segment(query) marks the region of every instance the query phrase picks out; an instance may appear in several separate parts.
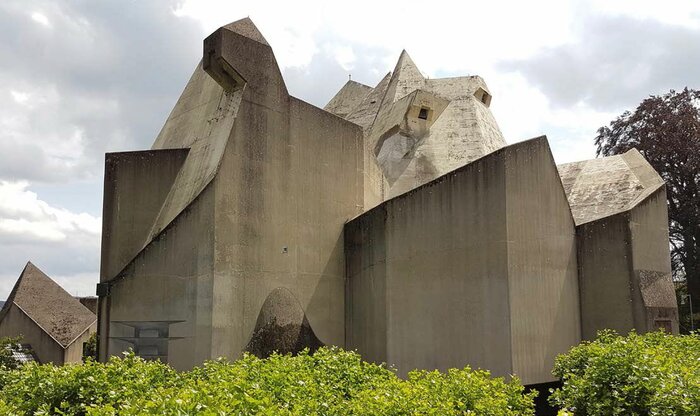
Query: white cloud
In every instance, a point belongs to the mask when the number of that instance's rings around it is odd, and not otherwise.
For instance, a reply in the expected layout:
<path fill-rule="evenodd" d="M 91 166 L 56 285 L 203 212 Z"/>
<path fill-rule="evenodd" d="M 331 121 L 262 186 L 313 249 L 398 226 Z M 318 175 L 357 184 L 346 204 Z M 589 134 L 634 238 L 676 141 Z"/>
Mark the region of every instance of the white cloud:
<path fill-rule="evenodd" d="M 25 241 L 48 242 L 57 242 L 64 241 L 70 237 L 87 238 L 98 244 L 101 230 L 101 219 L 85 213 L 74 213 L 65 209 L 54 207 L 39 199 L 35 193 L 28 190 L 29 182 L 16 182 L 0 181 L 0 240 L 6 240 L 19 239 Z"/>
<path fill-rule="evenodd" d="M 0 252 L 3 256 L 0 260 L 0 299 L 5 299 L 26 262 L 31 261 L 73 294 L 88 295 L 94 293 L 94 286 L 98 279 L 101 219 L 86 213 L 72 211 L 51 205 L 28 189 L 29 185 L 26 181 L 12 182 L 0 180 Z"/>
<path fill-rule="evenodd" d="M 29 99 L 30 95 L 28 93 L 24 92 L 14 91 L 16 90 L 10 90 L 10 93 L 13 99 L 19 104 L 26 104 Z"/>
<path fill-rule="evenodd" d="M 43 14 L 39 12 L 35 12 L 31 14 L 31 19 L 36 22 L 44 26 L 49 27 L 51 26 L 49 19 Z"/>
<path fill-rule="evenodd" d="M 352 47 L 348 46 L 338 46 L 334 48 L 333 54 L 336 60 L 343 69 L 347 71 L 353 69 L 356 58 Z"/>

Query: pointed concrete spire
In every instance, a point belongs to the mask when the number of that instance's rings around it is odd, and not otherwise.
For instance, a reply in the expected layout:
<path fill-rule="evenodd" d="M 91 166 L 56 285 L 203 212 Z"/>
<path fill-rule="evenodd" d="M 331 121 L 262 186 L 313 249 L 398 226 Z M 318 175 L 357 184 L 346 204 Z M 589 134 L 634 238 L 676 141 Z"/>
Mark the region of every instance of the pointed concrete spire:
<path fill-rule="evenodd" d="M 406 50 L 403 50 L 399 58 L 392 76 L 386 98 L 385 97 L 384 104 L 390 104 L 400 99 L 418 89 L 423 88 L 425 83 L 425 79 L 418 68 L 409 55 Z"/>
<path fill-rule="evenodd" d="M 265 45 L 270 46 L 259 30 L 252 21 L 249 17 L 247 17 L 223 26 L 227 29 Z"/>

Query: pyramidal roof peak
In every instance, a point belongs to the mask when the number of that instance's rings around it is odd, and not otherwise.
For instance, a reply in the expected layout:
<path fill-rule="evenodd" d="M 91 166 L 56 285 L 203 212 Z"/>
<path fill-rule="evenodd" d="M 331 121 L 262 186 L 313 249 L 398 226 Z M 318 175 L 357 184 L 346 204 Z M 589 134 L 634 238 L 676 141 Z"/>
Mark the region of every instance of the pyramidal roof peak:
<path fill-rule="evenodd" d="M 91 325 L 96 319 L 95 315 L 42 271 L 32 263 L 28 262 L 22 272 L 4 306 L 2 316 L 14 304 L 20 308 L 26 315 L 40 326 L 44 331 L 65 348 Z"/>
<path fill-rule="evenodd" d="M 250 18 L 248 17 L 238 20 L 224 26 L 223 27 L 231 31 L 239 34 L 267 46 L 270 46 L 262 34 Z"/>
<path fill-rule="evenodd" d="M 425 78 L 405 49 L 401 53 L 396 65 L 395 69 L 392 74 L 390 84 L 386 95 L 383 104 L 393 103 L 417 89 L 423 88 L 425 82 Z"/>
<path fill-rule="evenodd" d="M 414 76 L 416 73 L 422 77 L 422 75 L 419 69 L 413 60 L 405 49 L 403 49 L 397 62 L 397 64 L 394 72 L 396 73 L 406 71 L 412 72 Z"/>

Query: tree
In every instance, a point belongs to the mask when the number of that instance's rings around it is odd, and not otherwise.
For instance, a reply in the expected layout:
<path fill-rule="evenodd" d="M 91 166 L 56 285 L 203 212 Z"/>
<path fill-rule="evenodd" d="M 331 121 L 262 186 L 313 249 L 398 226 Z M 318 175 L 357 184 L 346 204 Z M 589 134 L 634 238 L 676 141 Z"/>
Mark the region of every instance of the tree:
<path fill-rule="evenodd" d="M 608 127 L 601 127 L 595 140 L 598 155 L 608 156 L 623 153 L 632 148 L 636 148 L 658 172 L 666 183 L 671 251 L 671 256 L 675 279 L 685 279 L 688 291 L 696 303 L 700 306 L 700 91 L 686 88 L 678 92 L 672 90 L 667 94 L 649 97 L 642 101 L 634 112 L 627 111 L 612 121 Z"/>

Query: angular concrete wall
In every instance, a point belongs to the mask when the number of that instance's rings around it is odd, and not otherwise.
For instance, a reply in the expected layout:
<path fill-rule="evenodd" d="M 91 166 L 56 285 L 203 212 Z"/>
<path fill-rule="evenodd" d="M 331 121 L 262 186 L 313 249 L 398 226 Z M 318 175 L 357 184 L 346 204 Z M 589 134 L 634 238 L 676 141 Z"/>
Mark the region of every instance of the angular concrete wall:
<path fill-rule="evenodd" d="M 594 339 L 597 331 L 603 329 L 613 329 L 623 335 L 634 329 L 639 333 L 657 330 L 661 327 L 678 333 L 677 310 L 672 280 L 668 241 L 667 211 L 665 188 L 660 188 L 628 211 L 579 225 L 577 231 L 579 270 L 582 322 L 582 335 L 584 339 Z"/>
<path fill-rule="evenodd" d="M 344 222 L 361 211 L 363 194 L 362 181 L 362 133 L 359 127 L 294 98 L 290 97 L 287 105 L 275 112 L 244 94 L 235 128 L 224 156 L 220 172 L 214 182 L 216 189 L 216 256 L 214 290 L 214 333 L 213 347 L 216 354 L 237 357 L 255 335 L 254 329 L 263 304 L 270 293 L 279 288 L 285 288 L 299 302 L 313 331 L 320 341 L 327 344 L 344 345 L 343 323 L 344 261 L 342 238 Z"/>
<path fill-rule="evenodd" d="M 109 341 L 101 344 L 101 357 L 116 354 L 131 346 L 142 356 L 164 360 L 178 368 L 187 368 L 217 356 L 237 357 L 248 347 L 262 352 L 283 344 L 296 345 L 283 340 L 265 338 L 276 324 L 286 336 L 303 330 L 307 339 L 344 346 L 344 261 L 342 238 L 344 221 L 360 213 L 363 205 L 363 135 L 360 127 L 288 95 L 271 48 L 247 20 L 220 29 L 205 40 L 203 67 L 196 70 L 153 147 L 160 149 L 142 153 L 163 159 L 163 172 L 150 172 L 136 162 L 128 164 L 130 176 L 152 181 L 144 187 L 153 193 L 154 204 L 146 206 L 152 226 L 145 226 L 145 246 L 124 270 L 113 275 L 106 269 L 104 281 L 109 284 L 109 295 L 100 297 L 101 336 Z M 138 201 L 130 201 L 116 214 L 106 211 L 105 219 L 117 215 L 127 218 Z M 120 198 L 109 177 L 105 201 Z M 106 248 L 111 256 L 119 242 L 109 232 Z M 169 152 L 178 155 L 181 167 L 169 162 Z M 138 240 L 129 227 L 123 227 L 131 239 Z M 180 145 L 188 150 L 171 149 Z"/>
<path fill-rule="evenodd" d="M 145 329 L 150 325 L 164 324 L 168 330 L 167 334 L 159 333 L 156 338 L 169 338 L 162 341 L 167 352 L 167 358 L 157 357 L 180 369 L 187 369 L 211 357 L 211 324 L 214 227 L 213 222 L 214 211 L 213 192 L 211 188 L 208 188 L 153 241 L 119 274 L 110 281 L 109 296 L 100 297 L 100 358 L 105 359 L 110 355 L 118 355 L 129 347 L 138 351 L 138 324 Z M 141 355 L 163 355 L 166 351 L 153 354 L 149 346 Z"/>
<path fill-rule="evenodd" d="M 445 369 L 467 365 L 489 369 L 496 375 L 505 376 L 514 372 L 527 384 L 553 381 L 550 372 L 554 356 L 580 341 L 579 328 L 574 223 L 545 138 L 540 138 L 511 146 L 486 156 L 403 195 L 386 202 L 353 220 L 346 227 L 347 278 L 346 287 L 346 342 L 348 348 L 356 348 L 366 358 L 395 365 L 403 375 L 412 368 Z"/>
<path fill-rule="evenodd" d="M 630 211 L 631 264 L 636 285 L 635 296 L 640 305 L 644 306 L 643 314 L 638 311 L 637 321 L 644 324 L 639 326 L 645 326 L 649 332 L 663 328 L 674 333 L 678 333 L 678 315 L 675 288 L 672 281 L 672 273 L 670 256 L 666 189 L 662 188 L 642 201 Z"/>
<path fill-rule="evenodd" d="M 580 340 L 580 315 L 578 293 L 575 228 L 562 185 L 546 139 L 537 139 L 521 145 L 515 145 L 504 148 L 506 177 L 506 219 L 508 250 L 507 254 L 508 264 L 513 372 L 527 379 L 527 384 L 552 381 L 551 369 L 556 355 L 566 351 Z"/>
<path fill-rule="evenodd" d="M 110 153 L 106 155 L 105 166 L 101 268 L 101 281 L 108 280 L 119 272 L 139 253 L 146 243 L 152 226 L 188 153 L 188 149 L 174 149 L 163 151 L 149 151 Z"/>

